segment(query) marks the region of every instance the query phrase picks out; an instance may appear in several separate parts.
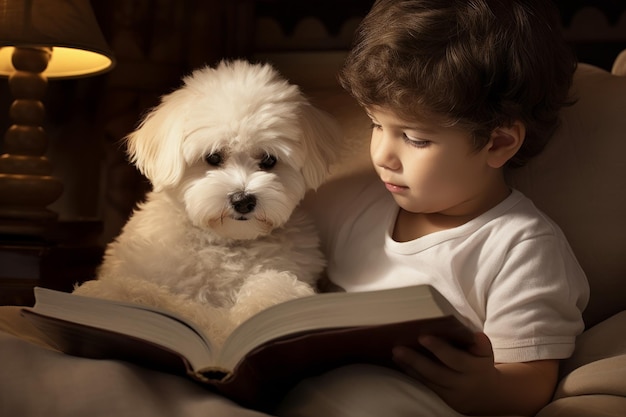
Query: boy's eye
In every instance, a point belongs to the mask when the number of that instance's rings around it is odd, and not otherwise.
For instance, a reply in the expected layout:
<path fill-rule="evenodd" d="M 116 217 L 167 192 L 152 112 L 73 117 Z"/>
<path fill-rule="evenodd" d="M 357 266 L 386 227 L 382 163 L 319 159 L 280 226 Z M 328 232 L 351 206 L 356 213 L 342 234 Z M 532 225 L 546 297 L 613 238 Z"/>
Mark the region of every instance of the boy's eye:
<path fill-rule="evenodd" d="M 262 157 L 262 158 L 259 164 L 259 167 L 264 170 L 269 170 L 273 168 L 276 164 L 277 162 L 277 158 L 273 155 L 267 154 Z"/>
<path fill-rule="evenodd" d="M 420 139 L 410 136 L 406 133 L 402 131 L 401 135 L 404 142 L 408 144 L 417 148 L 424 148 L 429 146 L 432 142 L 428 140 Z M 371 125 L 371 129 L 376 130 L 381 130 L 383 129 L 382 125 L 372 121 Z"/>
<path fill-rule="evenodd" d="M 218 153 L 213 153 L 206 156 L 205 157 L 205 161 L 210 165 L 216 167 L 222 165 L 223 161 L 223 157 L 221 153 L 217 152 Z"/>
<path fill-rule="evenodd" d="M 403 140 L 408 144 L 415 147 L 419 148 L 423 148 L 428 146 L 433 142 L 426 140 L 409 137 L 408 135 L 404 134 L 403 135 Z"/>

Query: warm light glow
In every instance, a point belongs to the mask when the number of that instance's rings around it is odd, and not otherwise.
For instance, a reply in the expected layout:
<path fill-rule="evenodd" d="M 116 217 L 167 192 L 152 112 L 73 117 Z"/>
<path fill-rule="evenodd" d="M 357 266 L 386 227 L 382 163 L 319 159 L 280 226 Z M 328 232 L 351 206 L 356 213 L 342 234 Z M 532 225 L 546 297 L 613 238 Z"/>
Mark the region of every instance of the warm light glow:
<path fill-rule="evenodd" d="M 52 53 L 50 61 L 47 68 L 43 74 L 49 78 L 67 78 L 78 77 L 91 74 L 91 75 L 103 72 L 110 68 L 113 63 L 111 59 L 101 54 L 89 51 L 79 49 L 60 47 L 54 47 Z M 0 76 L 8 76 L 14 72 L 11 59 L 14 47 L 0 47 Z"/>

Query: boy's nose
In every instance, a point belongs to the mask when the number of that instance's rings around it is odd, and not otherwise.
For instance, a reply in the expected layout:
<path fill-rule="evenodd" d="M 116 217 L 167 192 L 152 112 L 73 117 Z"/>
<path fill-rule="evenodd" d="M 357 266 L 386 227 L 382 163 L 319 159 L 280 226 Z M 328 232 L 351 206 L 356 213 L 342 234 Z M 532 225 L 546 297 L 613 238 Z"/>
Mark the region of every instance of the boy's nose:
<path fill-rule="evenodd" d="M 370 153 L 373 164 L 379 167 L 391 170 L 397 170 L 400 166 L 400 162 L 397 156 L 394 140 L 388 137 L 383 131 L 378 133 L 374 133 L 370 145 Z"/>

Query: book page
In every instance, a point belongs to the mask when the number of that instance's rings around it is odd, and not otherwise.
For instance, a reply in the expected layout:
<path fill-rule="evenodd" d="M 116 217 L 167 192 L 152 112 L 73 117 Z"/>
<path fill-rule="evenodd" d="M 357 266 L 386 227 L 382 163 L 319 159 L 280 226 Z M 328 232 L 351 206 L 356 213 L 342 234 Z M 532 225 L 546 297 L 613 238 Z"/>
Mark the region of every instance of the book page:
<path fill-rule="evenodd" d="M 38 313 L 62 320 L 99 328 L 112 332 L 133 336 L 164 347 L 169 350 L 183 354 L 194 369 L 206 366 L 213 354 L 211 344 L 194 325 L 173 313 L 137 304 L 87 297 L 39 288 L 35 288 L 36 303 L 32 310 Z"/>
<path fill-rule="evenodd" d="M 417 320 L 438 318 L 446 316 L 455 316 L 460 322 L 469 326 L 469 321 L 459 315 L 453 307 L 435 290 L 429 286 L 414 286 L 401 288 L 369 292 L 339 293 L 326 293 L 289 301 L 268 308 L 240 325 L 227 339 L 217 361 L 225 367 L 232 369 L 248 351 L 259 345 L 292 333 L 299 334 L 315 329 L 335 329 L 365 326 L 373 326 Z"/>

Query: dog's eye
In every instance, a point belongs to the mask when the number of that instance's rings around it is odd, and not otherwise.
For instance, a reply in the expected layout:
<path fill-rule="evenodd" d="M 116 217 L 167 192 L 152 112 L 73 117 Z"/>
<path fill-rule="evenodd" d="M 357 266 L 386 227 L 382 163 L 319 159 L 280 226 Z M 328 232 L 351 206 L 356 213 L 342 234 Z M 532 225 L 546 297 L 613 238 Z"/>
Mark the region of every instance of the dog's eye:
<path fill-rule="evenodd" d="M 268 170 L 272 169 L 276 164 L 277 163 L 277 159 L 276 157 L 272 155 L 267 154 L 262 157 L 262 158 L 259 164 L 260 169 Z"/>
<path fill-rule="evenodd" d="M 209 165 L 217 167 L 221 165 L 223 162 L 223 158 L 221 154 L 219 153 L 213 153 L 206 156 L 205 155 L 205 160 Z"/>

